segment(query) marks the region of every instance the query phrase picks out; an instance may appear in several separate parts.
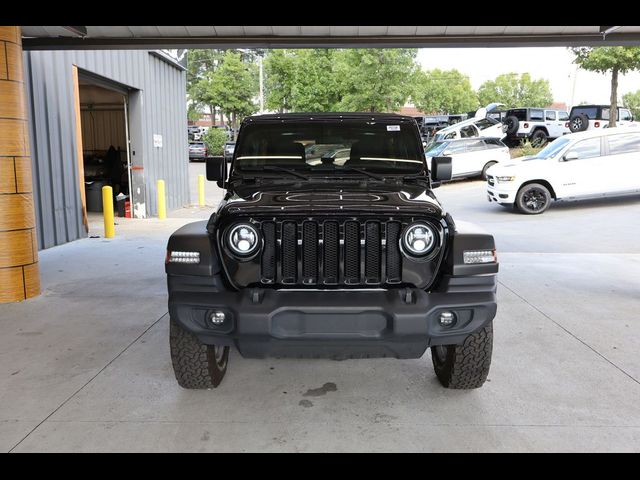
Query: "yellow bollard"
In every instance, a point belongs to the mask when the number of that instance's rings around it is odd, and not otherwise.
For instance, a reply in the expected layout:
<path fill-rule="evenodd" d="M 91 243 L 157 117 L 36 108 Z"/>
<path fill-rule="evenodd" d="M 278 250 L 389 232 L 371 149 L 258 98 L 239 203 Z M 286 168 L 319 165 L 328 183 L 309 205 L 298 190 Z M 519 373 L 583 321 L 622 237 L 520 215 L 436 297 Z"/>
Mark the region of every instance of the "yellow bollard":
<path fill-rule="evenodd" d="M 115 235 L 114 212 L 113 197 L 113 190 L 111 186 L 104 186 L 102 189 L 103 211 L 104 223 L 105 238 L 113 238 Z"/>
<path fill-rule="evenodd" d="M 205 206 L 205 179 L 204 175 L 200 174 L 199 176 L 198 174 L 198 192 L 199 206 Z"/>
<path fill-rule="evenodd" d="M 165 184 L 164 180 L 157 180 L 157 200 L 158 208 L 157 206 L 158 214 L 158 219 L 162 220 L 166 218 L 166 207 L 165 188 Z"/>

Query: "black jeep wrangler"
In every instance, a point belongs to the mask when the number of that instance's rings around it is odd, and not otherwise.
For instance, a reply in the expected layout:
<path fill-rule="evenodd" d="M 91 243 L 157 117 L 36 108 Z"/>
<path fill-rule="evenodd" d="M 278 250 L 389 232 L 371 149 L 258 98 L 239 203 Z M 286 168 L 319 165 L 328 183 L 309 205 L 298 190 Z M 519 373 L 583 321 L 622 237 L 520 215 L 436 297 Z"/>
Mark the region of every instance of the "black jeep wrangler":
<path fill-rule="evenodd" d="M 451 176 L 451 158 L 434 158 L 429 172 L 417 124 L 412 117 L 384 114 L 270 114 L 250 117 L 242 123 L 229 174 L 223 157 L 207 159 L 207 177 L 226 189 L 225 197 L 208 221 L 192 223 L 176 231 L 169 239 L 166 263 L 169 297 L 171 358 L 178 383 L 185 388 L 210 388 L 218 386 L 227 370 L 230 346 L 235 346 L 244 357 L 368 358 L 373 357 L 420 358 L 430 346 L 436 375 L 445 387 L 464 389 L 481 387 L 488 375 L 492 352 L 492 322 L 496 312 L 496 274 L 498 270 L 493 237 L 468 223 L 454 223 L 433 194 L 432 189 Z"/>

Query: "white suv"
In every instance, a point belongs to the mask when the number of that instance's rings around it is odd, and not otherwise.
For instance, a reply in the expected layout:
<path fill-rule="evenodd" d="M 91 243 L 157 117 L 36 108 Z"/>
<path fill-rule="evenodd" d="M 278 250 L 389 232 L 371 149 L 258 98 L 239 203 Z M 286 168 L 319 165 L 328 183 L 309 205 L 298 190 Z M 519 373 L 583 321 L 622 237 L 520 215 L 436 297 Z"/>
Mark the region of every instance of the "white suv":
<path fill-rule="evenodd" d="M 569 122 L 565 125 L 574 133 L 581 132 L 591 129 L 604 128 L 608 128 L 610 117 L 610 106 L 606 105 L 582 105 L 576 106 L 571 109 Z M 627 108 L 618 107 L 618 112 L 616 126 L 631 126 L 635 124 L 631 111 Z"/>
<path fill-rule="evenodd" d="M 553 200 L 572 200 L 582 198 L 623 195 L 627 194 L 640 193 L 640 128 L 621 127 L 617 128 L 598 129 L 568 135 L 558 138 L 532 157 L 522 157 L 510 163 L 494 165 L 487 170 L 488 200 L 509 207 L 515 206 L 520 212 L 528 214 L 540 214 L 547 210 Z"/>
<path fill-rule="evenodd" d="M 539 108 L 518 108 L 508 110 L 505 115 L 505 119 L 507 138 L 507 144 L 516 144 L 527 138 L 534 147 L 545 145 L 550 140 L 560 137 L 571 132 L 566 125 L 569 119 L 569 115 L 566 111 L 562 110 Z"/>
<path fill-rule="evenodd" d="M 503 139 L 506 134 L 506 126 L 498 120 L 488 116 L 487 114 L 502 104 L 494 103 L 482 108 L 478 109 L 474 117 L 459 122 L 437 131 L 433 139 L 434 141 L 451 140 L 465 138 L 481 137 L 496 138 Z"/>
<path fill-rule="evenodd" d="M 426 154 L 427 163 L 430 164 L 433 157 L 451 157 L 452 169 L 452 178 L 460 178 L 480 176 L 486 180 L 486 171 L 491 167 L 497 163 L 502 162 L 508 163 L 511 159 L 509 149 L 499 138 L 470 138 L 458 140 L 445 140 L 432 142 L 428 147 Z"/>

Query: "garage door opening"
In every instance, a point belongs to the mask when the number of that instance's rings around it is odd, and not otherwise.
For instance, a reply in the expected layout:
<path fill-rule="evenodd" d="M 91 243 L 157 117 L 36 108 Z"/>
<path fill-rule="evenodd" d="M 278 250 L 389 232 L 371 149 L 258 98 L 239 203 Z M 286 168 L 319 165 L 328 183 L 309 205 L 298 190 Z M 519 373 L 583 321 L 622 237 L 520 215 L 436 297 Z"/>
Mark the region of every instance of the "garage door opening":
<path fill-rule="evenodd" d="M 129 97 L 128 91 L 117 84 L 111 84 L 106 80 L 94 78 L 89 74 L 78 72 L 78 112 L 79 126 L 78 137 L 79 171 L 81 175 L 83 192 L 83 209 L 86 214 L 85 226 L 89 232 L 90 225 L 99 223 L 103 210 L 102 187 L 111 186 L 113 190 L 113 198 L 116 217 L 131 217 L 130 198 L 131 183 L 129 145 L 128 103 Z"/>

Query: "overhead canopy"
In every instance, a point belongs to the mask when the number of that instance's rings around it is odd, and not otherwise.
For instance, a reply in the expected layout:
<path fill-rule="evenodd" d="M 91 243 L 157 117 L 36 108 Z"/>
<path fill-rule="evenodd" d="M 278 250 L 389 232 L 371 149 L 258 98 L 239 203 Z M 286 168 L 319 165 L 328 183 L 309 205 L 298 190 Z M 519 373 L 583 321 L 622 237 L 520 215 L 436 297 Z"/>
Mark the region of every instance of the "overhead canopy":
<path fill-rule="evenodd" d="M 640 45 L 640 26 L 22 26 L 24 49 L 124 49 L 135 48 L 148 49 L 171 48 L 295 48 L 318 47 L 487 47 Z"/>

